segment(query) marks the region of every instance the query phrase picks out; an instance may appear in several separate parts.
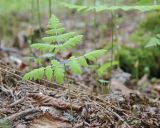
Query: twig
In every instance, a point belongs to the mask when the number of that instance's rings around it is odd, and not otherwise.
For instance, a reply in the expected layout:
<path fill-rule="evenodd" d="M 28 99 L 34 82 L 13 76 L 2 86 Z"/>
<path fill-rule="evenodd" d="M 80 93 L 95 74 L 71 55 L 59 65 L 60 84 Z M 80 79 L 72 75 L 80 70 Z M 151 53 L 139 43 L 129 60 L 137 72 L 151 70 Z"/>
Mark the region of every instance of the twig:
<path fill-rule="evenodd" d="M 12 107 L 18 104 L 23 102 L 25 99 L 25 97 L 22 98 L 18 100 L 13 103 L 10 104 L 9 107 Z"/>
<path fill-rule="evenodd" d="M 28 109 L 24 111 L 17 113 L 14 114 L 5 118 L 7 120 L 12 121 L 17 120 L 21 118 L 25 118 L 23 117 L 29 114 L 38 113 L 36 112 L 40 112 L 42 111 L 38 108 L 33 108 L 35 109 Z"/>

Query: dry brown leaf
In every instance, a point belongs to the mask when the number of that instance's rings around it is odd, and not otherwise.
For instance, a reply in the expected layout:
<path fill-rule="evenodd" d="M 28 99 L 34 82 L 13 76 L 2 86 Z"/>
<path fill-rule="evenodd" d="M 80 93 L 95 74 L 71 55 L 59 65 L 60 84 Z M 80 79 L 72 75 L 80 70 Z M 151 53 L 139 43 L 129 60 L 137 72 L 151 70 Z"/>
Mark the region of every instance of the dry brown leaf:
<path fill-rule="evenodd" d="M 160 93 L 160 85 L 155 85 L 154 87 L 154 91 L 155 90 Z"/>
<path fill-rule="evenodd" d="M 119 82 L 113 81 L 112 80 L 111 85 L 110 87 L 112 91 L 117 90 L 121 91 L 122 94 L 128 96 L 129 96 L 129 94 L 134 92 L 134 91 L 126 87 L 126 86 Z"/>
<path fill-rule="evenodd" d="M 70 128 L 72 127 L 71 124 L 64 119 L 60 117 L 53 117 L 55 116 L 48 114 L 50 113 L 44 113 L 46 114 L 42 115 L 39 117 L 33 120 L 32 123 L 31 123 L 29 128 L 59 128 L 61 127 Z"/>
<path fill-rule="evenodd" d="M 54 98 L 46 95 L 40 94 L 29 94 L 29 97 L 31 97 L 41 105 L 46 106 L 52 106 L 59 109 L 65 110 L 70 109 L 70 103 L 65 102 L 59 99 Z M 72 109 L 76 111 L 79 111 L 81 108 L 81 106 L 76 105 L 72 104 Z"/>

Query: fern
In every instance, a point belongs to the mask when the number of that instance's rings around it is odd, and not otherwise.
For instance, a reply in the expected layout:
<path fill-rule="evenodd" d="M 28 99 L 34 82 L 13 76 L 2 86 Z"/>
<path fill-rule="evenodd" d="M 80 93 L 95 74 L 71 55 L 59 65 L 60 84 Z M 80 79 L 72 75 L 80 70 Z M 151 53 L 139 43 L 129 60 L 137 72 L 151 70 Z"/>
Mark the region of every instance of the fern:
<path fill-rule="evenodd" d="M 62 83 L 64 79 L 64 65 L 62 65 L 59 61 L 55 60 L 52 60 L 51 65 L 52 63 L 52 69 L 54 72 L 54 77 L 57 83 Z"/>
<path fill-rule="evenodd" d="M 98 12 L 107 11 L 113 11 L 122 10 L 124 11 L 137 10 L 142 12 L 156 10 L 160 10 L 160 5 L 146 5 L 130 6 L 111 6 L 99 5 L 95 6 L 79 5 L 65 3 L 61 3 L 61 5 L 70 9 L 74 9 L 78 11 L 79 12 L 85 12 L 94 11 Z"/>
<path fill-rule="evenodd" d="M 94 51 L 93 51 L 84 55 L 84 57 L 90 60 L 95 62 L 97 58 L 98 58 L 104 54 L 105 54 L 106 50 L 96 50 Z"/>
<path fill-rule="evenodd" d="M 146 48 L 149 47 L 156 47 L 160 46 L 160 34 L 157 34 L 156 36 L 150 39 L 149 43 L 145 46 Z"/>
<path fill-rule="evenodd" d="M 82 66 L 88 66 L 86 58 L 87 59 L 96 62 L 96 60 L 104 54 L 105 54 L 106 50 L 97 50 L 90 52 L 82 56 L 76 57 L 73 56 L 67 60 L 62 61 L 56 60 L 55 59 L 51 61 L 50 65 L 36 69 L 33 70 L 28 73 L 25 74 L 23 78 L 25 80 L 38 80 L 44 78 L 42 77 L 46 77 L 48 80 L 52 80 L 53 76 L 57 83 L 63 83 L 65 74 L 65 70 L 69 68 L 73 73 L 77 74 L 81 74 L 82 72 Z M 49 21 L 48 25 L 47 26 L 49 30 L 46 31 L 46 37 L 42 38 L 42 41 L 46 42 L 44 43 L 36 43 L 31 45 L 31 47 L 47 53 L 50 52 L 56 56 L 56 53 L 59 52 L 72 48 L 79 44 L 81 41 L 83 36 L 81 35 L 77 35 L 74 32 L 64 33 L 64 29 L 58 18 L 53 15 Z M 40 57 L 37 59 L 41 59 Z"/>
<path fill-rule="evenodd" d="M 77 74 L 81 74 L 82 73 L 80 65 L 75 57 L 70 57 L 72 58 L 68 61 L 70 62 L 68 63 L 73 73 Z"/>
<path fill-rule="evenodd" d="M 110 62 L 107 62 L 103 64 L 98 68 L 97 72 L 99 76 L 102 76 L 105 72 L 107 70 L 113 66 L 118 65 L 118 61 L 113 61 L 112 64 L 112 66 Z"/>
<path fill-rule="evenodd" d="M 45 74 L 48 80 L 51 81 L 53 75 L 53 71 L 51 67 L 52 66 L 49 66 L 45 68 Z"/>
<path fill-rule="evenodd" d="M 36 43 L 37 44 L 32 44 L 31 47 L 34 48 L 35 48 L 44 52 L 48 52 L 46 51 L 50 52 L 54 51 L 55 47 L 55 46 L 50 44 Z"/>

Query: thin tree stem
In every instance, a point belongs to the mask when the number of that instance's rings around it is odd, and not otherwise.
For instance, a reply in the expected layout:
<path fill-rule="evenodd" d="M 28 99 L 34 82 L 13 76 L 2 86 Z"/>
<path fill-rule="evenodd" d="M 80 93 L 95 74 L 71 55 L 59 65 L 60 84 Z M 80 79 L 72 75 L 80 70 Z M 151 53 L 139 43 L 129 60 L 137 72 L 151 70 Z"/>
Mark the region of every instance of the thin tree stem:
<path fill-rule="evenodd" d="M 95 8 L 94 10 L 94 29 L 95 27 L 94 32 L 94 46 L 95 50 L 97 46 L 96 43 L 97 43 L 96 32 L 97 31 L 96 28 L 97 28 L 96 25 L 96 10 Z M 96 8 L 96 0 L 94 0 L 94 7 Z"/>
<path fill-rule="evenodd" d="M 52 2 L 53 1 L 49 0 L 49 17 L 51 17 L 52 11 Z"/>
<path fill-rule="evenodd" d="M 40 38 L 42 33 L 41 28 L 42 28 L 41 25 L 41 19 L 40 6 L 40 2 L 41 1 L 37 0 L 37 14 L 38 18 L 39 26 Z"/>

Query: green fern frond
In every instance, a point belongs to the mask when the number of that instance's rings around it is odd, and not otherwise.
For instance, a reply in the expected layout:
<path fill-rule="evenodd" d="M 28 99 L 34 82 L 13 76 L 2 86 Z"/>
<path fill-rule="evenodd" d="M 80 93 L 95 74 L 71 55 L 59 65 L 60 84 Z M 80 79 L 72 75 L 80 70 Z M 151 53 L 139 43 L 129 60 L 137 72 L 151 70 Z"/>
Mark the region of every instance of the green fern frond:
<path fill-rule="evenodd" d="M 105 11 L 113 11 L 122 10 L 124 11 L 137 10 L 142 12 L 156 10 L 160 10 L 160 5 L 146 5 L 130 6 L 109 6 L 101 5 L 93 6 L 79 5 L 64 3 L 60 5 L 64 5 L 62 6 L 66 7 L 70 9 L 74 9 L 78 11 L 88 12 L 89 11 L 94 11 L 98 12 Z"/>
<path fill-rule="evenodd" d="M 37 80 L 42 79 L 43 75 L 44 77 L 44 72 L 45 68 L 43 66 L 42 68 L 36 69 L 33 70 L 28 73 L 25 74 L 23 78 L 23 80 Z"/>
<path fill-rule="evenodd" d="M 45 74 L 48 80 L 51 81 L 53 75 L 53 71 L 51 67 L 52 66 L 49 66 L 45 68 Z"/>
<path fill-rule="evenodd" d="M 62 25 L 59 19 L 54 15 L 52 15 L 48 23 L 47 28 L 52 29 L 57 29 L 62 27 Z"/>
<path fill-rule="evenodd" d="M 64 42 L 68 40 L 74 36 L 76 34 L 74 32 L 70 32 L 68 33 L 67 33 L 59 35 L 46 37 L 42 38 L 43 41 L 49 43 L 60 42 Z"/>
<path fill-rule="evenodd" d="M 113 66 L 118 65 L 118 61 L 113 61 L 112 64 L 109 62 L 106 63 L 101 65 L 100 68 L 98 68 L 97 72 L 99 76 L 102 76 L 105 72 L 106 70 Z"/>
<path fill-rule="evenodd" d="M 46 34 L 51 35 L 55 35 L 58 34 L 56 35 L 64 33 L 65 29 L 63 28 L 59 28 L 55 29 L 51 29 L 46 31 Z"/>
<path fill-rule="evenodd" d="M 68 64 L 70 67 L 72 72 L 76 74 L 81 74 L 82 73 L 80 65 L 77 60 L 73 55 L 69 60 Z"/>
<path fill-rule="evenodd" d="M 59 61 L 55 60 L 52 60 L 51 65 L 52 63 L 52 69 L 54 72 L 54 77 L 57 83 L 61 84 L 63 82 L 64 78 L 64 65 L 62 65 Z"/>
<path fill-rule="evenodd" d="M 88 7 L 84 5 L 78 5 L 72 4 L 62 3 L 61 5 L 70 9 L 75 9 L 80 12 L 81 11 L 86 11 L 86 10 Z"/>
<path fill-rule="evenodd" d="M 62 83 L 64 80 L 64 68 L 60 67 L 62 68 L 58 67 L 60 68 L 55 68 L 54 73 L 54 77 L 57 83 L 62 84 Z"/>
<path fill-rule="evenodd" d="M 68 40 L 74 36 L 75 34 L 75 32 L 71 32 L 63 34 L 57 36 L 56 41 L 59 42 L 64 42 Z"/>
<path fill-rule="evenodd" d="M 55 46 L 50 44 L 34 43 L 36 44 L 32 44 L 31 47 L 42 51 L 45 52 L 53 52 L 55 48 Z"/>
<path fill-rule="evenodd" d="M 79 64 L 85 67 L 89 66 L 88 65 L 88 64 L 84 56 L 82 56 L 78 58 L 78 60 Z"/>
<path fill-rule="evenodd" d="M 56 46 L 56 49 L 63 50 L 67 50 L 65 49 L 71 48 L 75 46 L 80 43 L 83 36 L 81 35 L 76 35 L 78 36 L 74 36 L 74 37 L 69 39 L 68 41 L 63 44 L 59 45 Z"/>
<path fill-rule="evenodd" d="M 160 34 L 157 34 L 156 36 L 150 39 L 149 43 L 145 46 L 146 48 L 151 47 L 156 47 L 160 46 Z"/>
<path fill-rule="evenodd" d="M 44 37 L 43 36 L 42 41 L 49 43 L 55 43 L 56 41 L 56 36 L 47 36 L 49 37 Z"/>
<path fill-rule="evenodd" d="M 91 52 L 90 52 L 84 55 L 84 57 L 90 60 L 95 62 L 97 58 L 105 54 L 107 50 L 96 50 Z"/>

